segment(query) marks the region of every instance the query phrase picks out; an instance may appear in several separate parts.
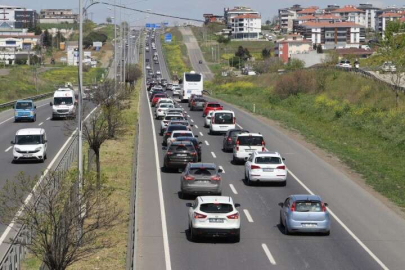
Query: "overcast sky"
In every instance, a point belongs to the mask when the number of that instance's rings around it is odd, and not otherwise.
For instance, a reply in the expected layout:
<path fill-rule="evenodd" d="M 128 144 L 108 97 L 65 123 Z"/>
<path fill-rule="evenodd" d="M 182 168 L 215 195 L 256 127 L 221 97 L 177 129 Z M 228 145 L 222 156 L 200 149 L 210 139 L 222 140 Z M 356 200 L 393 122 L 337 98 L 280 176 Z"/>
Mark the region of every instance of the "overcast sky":
<path fill-rule="evenodd" d="M 195 19 L 202 19 L 202 13 L 212 13 L 222 15 L 224 7 L 243 6 L 249 6 L 261 13 L 263 21 L 272 17 L 277 14 L 277 9 L 291 6 L 294 4 L 300 4 L 303 6 L 310 6 L 315 5 L 320 7 L 324 7 L 328 4 L 346 5 L 348 4 L 371 3 L 379 7 L 383 7 L 393 5 L 400 7 L 405 5 L 405 0 L 375 0 L 361 1 L 339 0 L 331 0 L 330 2 L 323 0 L 285 0 L 281 1 L 269 0 L 115 0 L 117 4 L 121 3 L 130 7 L 144 10 L 150 9 L 154 12 L 168 14 L 176 16 L 187 17 Z M 7 5 L 20 6 L 35 9 L 39 12 L 40 9 L 49 8 L 66 8 L 73 9 L 78 13 L 79 0 L 0 0 L 0 5 Z M 129 21 L 131 25 L 143 25 L 147 22 L 155 23 L 165 21 L 173 22 L 176 21 L 180 23 L 182 21 L 155 16 L 144 17 L 147 15 L 131 11 L 122 11 L 122 19 Z M 105 22 L 106 18 L 113 15 L 113 10 L 109 10 L 105 5 L 95 5 L 89 9 L 89 17 L 98 23 Z M 114 0 L 104 0 L 105 2 L 114 3 Z M 83 0 L 87 6 L 90 0 Z M 117 19 L 119 19 L 119 10 L 117 10 Z"/>

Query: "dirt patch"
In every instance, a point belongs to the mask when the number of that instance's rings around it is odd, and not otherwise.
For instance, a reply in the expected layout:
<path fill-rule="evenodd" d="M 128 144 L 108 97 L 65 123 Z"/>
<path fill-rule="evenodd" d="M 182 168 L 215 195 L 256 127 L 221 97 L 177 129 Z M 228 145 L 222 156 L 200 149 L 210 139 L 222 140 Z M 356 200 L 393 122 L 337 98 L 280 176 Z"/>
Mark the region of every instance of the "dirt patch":
<path fill-rule="evenodd" d="M 0 76 L 5 76 L 9 75 L 10 69 L 0 69 Z"/>

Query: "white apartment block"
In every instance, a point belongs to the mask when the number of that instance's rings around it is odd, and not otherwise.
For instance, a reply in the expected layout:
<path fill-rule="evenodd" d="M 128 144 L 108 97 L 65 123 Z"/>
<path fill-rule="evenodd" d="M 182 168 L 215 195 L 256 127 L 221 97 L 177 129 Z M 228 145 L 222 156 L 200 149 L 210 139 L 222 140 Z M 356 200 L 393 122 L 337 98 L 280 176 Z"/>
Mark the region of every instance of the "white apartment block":
<path fill-rule="evenodd" d="M 363 10 L 365 13 L 365 18 L 364 16 L 365 21 L 364 22 L 364 26 L 369 29 L 376 31 L 376 25 L 377 11 L 381 10 L 380 9 L 380 8 L 375 7 L 371 4 L 359 4 L 359 6 L 357 7 L 359 10 Z"/>
<path fill-rule="evenodd" d="M 244 7 L 236 7 L 232 9 L 224 9 L 224 17 L 228 27 L 231 29 L 231 39 L 249 40 L 254 39 L 259 39 L 261 32 L 261 17 L 259 12 L 255 11 L 250 8 Z"/>
<path fill-rule="evenodd" d="M 347 5 L 342 8 L 334 10 L 330 13 L 341 16 L 343 21 L 351 22 L 362 25 L 367 28 L 366 24 L 365 15 L 366 12 L 362 10 L 358 9 L 354 6 L 350 5 Z"/>

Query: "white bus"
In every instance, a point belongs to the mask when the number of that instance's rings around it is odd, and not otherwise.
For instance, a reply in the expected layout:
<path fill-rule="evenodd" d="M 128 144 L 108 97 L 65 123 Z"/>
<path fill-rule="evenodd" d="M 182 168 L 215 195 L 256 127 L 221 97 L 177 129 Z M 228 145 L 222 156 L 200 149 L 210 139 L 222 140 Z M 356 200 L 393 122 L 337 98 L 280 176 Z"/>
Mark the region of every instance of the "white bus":
<path fill-rule="evenodd" d="M 203 74 L 199 73 L 194 72 L 196 71 L 191 71 L 191 72 L 183 74 L 183 87 L 180 98 L 183 102 L 188 101 L 191 95 L 195 94 L 196 95 L 202 95 L 203 93 Z"/>

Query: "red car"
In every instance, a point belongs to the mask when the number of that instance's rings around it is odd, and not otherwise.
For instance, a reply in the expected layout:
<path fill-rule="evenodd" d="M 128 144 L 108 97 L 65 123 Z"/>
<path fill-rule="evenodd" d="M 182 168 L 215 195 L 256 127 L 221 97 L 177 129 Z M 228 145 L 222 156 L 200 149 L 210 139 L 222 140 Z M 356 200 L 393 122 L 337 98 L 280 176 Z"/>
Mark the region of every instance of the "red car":
<path fill-rule="evenodd" d="M 205 105 L 205 106 L 203 110 L 203 117 L 205 117 L 208 113 L 209 111 L 214 110 L 223 110 L 223 106 L 216 102 L 207 102 Z"/>
<path fill-rule="evenodd" d="M 152 107 L 154 107 L 156 105 L 160 98 L 165 98 L 168 96 L 165 94 L 158 94 L 154 95 L 154 96 L 152 100 Z"/>

